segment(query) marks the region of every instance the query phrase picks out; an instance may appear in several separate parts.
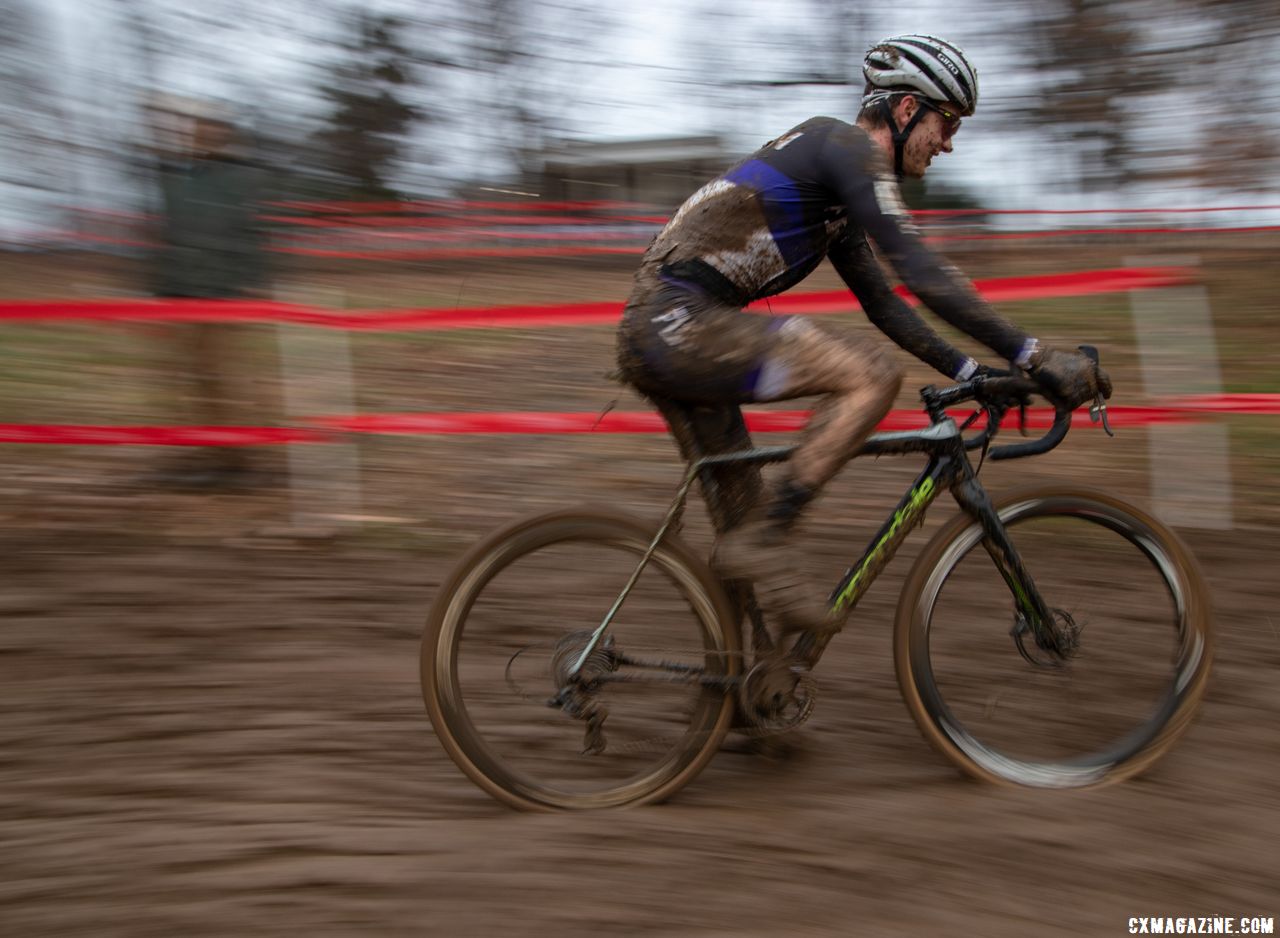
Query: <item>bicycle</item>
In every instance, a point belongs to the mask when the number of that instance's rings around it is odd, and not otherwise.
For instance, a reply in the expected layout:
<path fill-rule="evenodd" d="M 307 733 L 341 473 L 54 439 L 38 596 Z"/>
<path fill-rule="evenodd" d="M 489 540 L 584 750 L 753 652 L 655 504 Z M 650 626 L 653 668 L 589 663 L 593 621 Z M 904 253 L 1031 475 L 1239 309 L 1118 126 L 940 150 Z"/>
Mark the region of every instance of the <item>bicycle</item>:
<path fill-rule="evenodd" d="M 778 463 L 795 447 L 760 447 L 694 459 L 658 529 L 608 507 L 552 511 L 514 522 L 470 549 L 444 583 L 428 618 L 420 663 L 427 713 L 447 753 L 466 775 L 496 799 L 520 809 L 614 808 L 663 801 L 693 779 L 708 763 L 732 728 L 761 736 L 791 730 L 808 719 L 816 700 L 812 672 L 833 637 L 940 492 L 949 489 L 962 511 L 928 541 L 902 588 L 894 628 L 895 672 L 904 701 L 926 740 L 970 777 L 1006 785 L 1079 789 L 1114 783 L 1148 768 L 1187 729 L 1206 685 L 1212 648 L 1207 591 L 1196 562 L 1176 534 L 1155 519 L 1111 495 L 1092 489 L 1051 485 L 991 499 L 977 479 L 983 462 L 1044 454 L 1063 442 L 1072 413 L 1057 407 L 1051 429 L 1038 440 L 990 447 L 1006 413 L 1038 391 L 1026 377 L 981 375 L 951 386 L 921 390 L 927 428 L 872 435 L 857 456 L 924 454 L 928 463 L 860 557 L 829 595 L 839 628 L 822 635 L 803 633 L 789 644 L 773 639 L 748 589 L 722 580 L 675 535 L 694 481 L 712 498 L 708 472 L 730 463 Z M 946 411 L 968 401 L 979 407 L 961 426 Z M 1110 431 L 1101 397 L 1090 411 Z"/>

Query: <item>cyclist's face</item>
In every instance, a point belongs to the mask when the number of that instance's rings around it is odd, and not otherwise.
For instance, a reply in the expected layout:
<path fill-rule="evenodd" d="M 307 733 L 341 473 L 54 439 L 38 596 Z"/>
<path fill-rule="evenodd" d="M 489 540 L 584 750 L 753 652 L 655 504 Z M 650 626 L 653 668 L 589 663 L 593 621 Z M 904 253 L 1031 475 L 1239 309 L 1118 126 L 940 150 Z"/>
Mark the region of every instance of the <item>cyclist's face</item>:
<path fill-rule="evenodd" d="M 941 153 L 950 153 L 953 149 L 953 137 L 959 125 L 959 118 L 954 114 L 943 114 L 938 109 L 921 105 L 914 99 L 910 99 L 914 107 L 908 107 L 908 115 L 913 115 L 916 107 L 923 107 L 923 113 L 912 131 L 904 151 L 903 170 L 905 175 L 916 178 L 922 178 L 934 158 Z"/>

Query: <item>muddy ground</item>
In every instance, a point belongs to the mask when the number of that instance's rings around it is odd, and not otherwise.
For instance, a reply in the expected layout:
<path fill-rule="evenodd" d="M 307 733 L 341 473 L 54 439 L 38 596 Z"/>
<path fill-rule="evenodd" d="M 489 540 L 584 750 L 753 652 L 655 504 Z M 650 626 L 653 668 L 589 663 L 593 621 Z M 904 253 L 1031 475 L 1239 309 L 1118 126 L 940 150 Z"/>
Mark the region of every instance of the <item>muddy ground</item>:
<path fill-rule="evenodd" d="M 656 518 L 679 477 L 667 440 L 646 436 L 371 438 L 360 443 L 360 490 L 325 488 L 324 473 L 343 463 L 308 454 L 293 465 L 299 485 L 230 495 L 162 494 L 133 481 L 165 454 L 143 448 L 9 448 L 0 489 L 0 694 L 0 933 L 11 935 L 979 934 L 1127 934 L 1130 916 L 1278 915 L 1280 684 L 1275 474 L 1266 454 L 1233 452 L 1233 509 L 1228 530 L 1183 530 L 1208 576 L 1220 638 L 1213 680 L 1200 719 L 1175 750 L 1146 776 L 1099 792 L 1007 791 L 966 781 L 924 743 L 901 703 L 893 676 L 890 633 L 899 584 L 925 537 L 917 533 L 820 665 L 818 711 L 780 753 L 721 752 L 699 779 L 667 804 L 607 815 L 519 815 L 495 803 L 466 780 L 442 752 L 423 713 L 417 678 L 418 636 L 436 588 L 461 550 L 499 522 L 556 504 L 601 500 Z M 362 409 L 598 409 L 616 396 L 627 409 L 641 405 L 607 383 L 608 329 L 457 336 L 444 341 L 372 339 L 357 349 Z M 837 481 L 807 531 L 808 557 L 823 576 L 840 572 L 911 479 L 916 466 L 885 460 L 855 467 Z M 1149 497 L 1148 430 L 1134 427 L 1110 441 L 1086 429 L 1037 465 L 1000 464 L 983 470 L 993 492 L 1027 481 L 1086 480 L 1142 502 Z M 601 270 L 573 298 L 594 298 L 620 275 Z M 705 548 L 710 534 L 697 516 L 687 537 Z M 936 528 L 952 511 L 940 501 L 925 527 Z M 901 404 L 929 377 L 913 370 Z"/>

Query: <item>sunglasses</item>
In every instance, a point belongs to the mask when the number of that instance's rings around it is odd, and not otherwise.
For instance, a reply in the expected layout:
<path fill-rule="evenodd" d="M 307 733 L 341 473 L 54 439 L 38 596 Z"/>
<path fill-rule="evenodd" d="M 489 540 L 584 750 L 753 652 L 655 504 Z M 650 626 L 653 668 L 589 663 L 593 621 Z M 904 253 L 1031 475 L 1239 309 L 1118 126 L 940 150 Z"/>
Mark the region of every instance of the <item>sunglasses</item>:
<path fill-rule="evenodd" d="M 959 130 L 962 122 L 961 116 L 953 111 L 933 103 L 923 98 L 917 97 L 918 104 L 940 115 L 943 121 L 943 139 L 948 140 Z"/>

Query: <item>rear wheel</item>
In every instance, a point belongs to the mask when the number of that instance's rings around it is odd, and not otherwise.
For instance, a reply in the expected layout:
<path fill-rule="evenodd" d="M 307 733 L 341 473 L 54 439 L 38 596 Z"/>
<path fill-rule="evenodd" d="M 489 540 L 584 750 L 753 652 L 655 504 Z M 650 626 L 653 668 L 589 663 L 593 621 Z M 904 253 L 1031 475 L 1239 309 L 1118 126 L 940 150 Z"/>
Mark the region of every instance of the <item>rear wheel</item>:
<path fill-rule="evenodd" d="M 1054 611 L 1056 627 L 1076 645 L 1063 661 L 1039 649 L 1024 628 L 1021 640 L 1035 662 L 1024 659 L 1010 630 L 1020 630 L 1013 594 L 983 546 L 983 531 L 971 517 L 961 516 L 939 531 L 928 544 L 904 587 L 894 630 L 897 677 L 909 710 L 927 739 L 964 771 L 983 780 L 1036 787 L 1079 788 L 1101 785 L 1132 776 L 1160 757 L 1189 725 L 1204 690 L 1212 656 L 1207 591 L 1193 558 L 1177 536 L 1157 520 L 1104 493 L 1053 488 L 1029 491 L 1002 498 L 995 507 L 1039 594 Z"/>
<path fill-rule="evenodd" d="M 741 664 L 734 619 L 718 583 L 703 564 L 674 537 L 665 537 L 581 670 L 582 682 L 568 679 L 593 633 L 617 600 L 652 539 L 654 530 L 627 514 L 585 509 L 542 514 L 500 530 L 468 552 L 442 587 L 429 616 L 421 657 L 422 686 L 428 714 L 447 753 L 474 782 L 498 799 L 521 809 L 610 808 L 662 800 L 693 779 L 719 747 L 733 714 L 732 688 Z"/>

